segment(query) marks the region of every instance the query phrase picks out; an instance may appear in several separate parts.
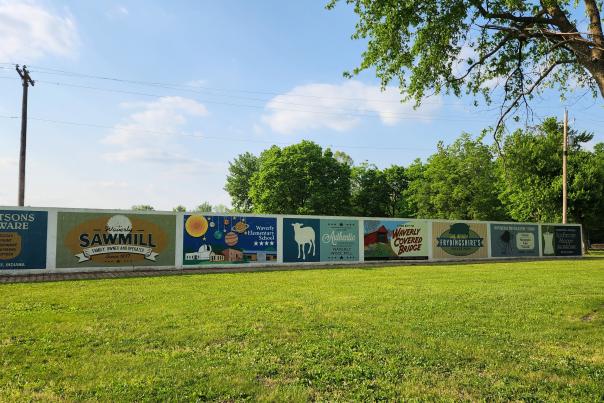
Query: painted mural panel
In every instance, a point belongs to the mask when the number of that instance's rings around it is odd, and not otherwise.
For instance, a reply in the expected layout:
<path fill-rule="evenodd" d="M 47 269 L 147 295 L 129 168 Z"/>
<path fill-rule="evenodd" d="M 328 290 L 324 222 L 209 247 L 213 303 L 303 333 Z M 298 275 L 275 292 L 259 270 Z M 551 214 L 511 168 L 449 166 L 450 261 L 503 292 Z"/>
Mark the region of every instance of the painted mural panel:
<path fill-rule="evenodd" d="M 358 230 L 358 220 L 334 219 L 313 219 L 301 218 L 283 218 L 283 255 L 284 262 L 331 262 L 335 261 L 354 262 L 359 260 Z"/>
<path fill-rule="evenodd" d="M 534 256 L 539 256 L 538 229 L 538 225 L 518 224 L 512 224 L 490 223 L 491 237 L 491 257 L 511 257 Z"/>
<path fill-rule="evenodd" d="M 542 246 L 543 256 L 579 256 L 582 254 L 581 235 L 581 231 L 579 226 L 564 226 L 542 225 Z"/>
<path fill-rule="evenodd" d="M 0 270 L 31 269 L 46 269 L 47 236 L 48 216 L 47 212 L 41 211 L 5 210 L 0 210 Z"/>
<path fill-rule="evenodd" d="M 77 212 L 59 212 L 57 227 L 57 268 L 157 266 L 175 266 L 175 231 L 176 217 L 172 215 L 119 213 Z"/>
<path fill-rule="evenodd" d="M 488 245 L 487 228 L 486 223 L 454 222 L 438 222 L 433 222 L 432 232 L 433 258 L 438 259 L 488 258 Z"/>
<path fill-rule="evenodd" d="M 321 261 L 359 261 L 359 233 L 358 220 L 320 219 L 320 232 L 321 236 L 320 249 L 320 257 Z"/>
<path fill-rule="evenodd" d="M 220 216 L 193 214 L 184 216 L 183 251 L 183 265 L 188 266 L 194 265 L 217 264 L 257 263 L 273 262 L 277 260 L 277 218 L 267 217 L 239 216 Z"/>
<path fill-rule="evenodd" d="M 419 220 L 364 220 L 364 257 L 365 261 L 378 260 L 428 259 L 428 222 Z"/>

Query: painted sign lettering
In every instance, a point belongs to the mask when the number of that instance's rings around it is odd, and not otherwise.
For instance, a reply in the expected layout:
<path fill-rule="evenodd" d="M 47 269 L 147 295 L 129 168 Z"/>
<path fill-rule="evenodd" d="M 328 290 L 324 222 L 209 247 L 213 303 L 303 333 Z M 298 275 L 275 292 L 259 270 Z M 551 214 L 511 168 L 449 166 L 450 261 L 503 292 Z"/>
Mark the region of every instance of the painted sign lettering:
<path fill-rule="evenodd" d="M 47 231 L 48 213 L 44 211 L 4 210 L 0 210 L 0 270 L 31 269 L 46 269 Z"/>

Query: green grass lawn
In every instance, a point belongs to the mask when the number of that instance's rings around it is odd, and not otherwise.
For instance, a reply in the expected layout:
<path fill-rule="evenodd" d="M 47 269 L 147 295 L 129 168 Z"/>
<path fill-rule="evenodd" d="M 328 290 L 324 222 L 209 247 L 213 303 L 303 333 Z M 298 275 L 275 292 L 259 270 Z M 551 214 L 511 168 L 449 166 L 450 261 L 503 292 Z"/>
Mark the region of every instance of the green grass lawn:
<path fill-rule="evenodd" d="M 461 265 L 444 265 L 179 276 L 0 285 L 0 400 L 96 400 L 100 401 L 165 400 L 364 400 L 413 398 L 439 400 L 564 400 L 599 401 L 604 399 L 604 259 Z"/>

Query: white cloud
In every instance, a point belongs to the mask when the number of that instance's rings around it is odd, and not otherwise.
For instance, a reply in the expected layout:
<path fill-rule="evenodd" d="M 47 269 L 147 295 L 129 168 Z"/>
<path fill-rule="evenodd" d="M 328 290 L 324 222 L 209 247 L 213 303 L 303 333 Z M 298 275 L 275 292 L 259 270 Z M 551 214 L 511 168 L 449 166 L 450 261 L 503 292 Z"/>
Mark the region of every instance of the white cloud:
<path fill-rule="evenodd" d="M 71 15 L 59 16 L 32 2 L 28 2 L 9 0 L 0 0 L 0 60 L 9 62 L 17 60 L 28 62 L 46 55 L 52 55 L 69 56 L 73 54 L 79 42 L 75 21 Z"/>
<path fill-rule="evenodd" d="M 172 172 L 176 174 L 191 174 L 197 172 L 223 172 L 225 168 L 224 164 L 210 163 L 195 156 L 190 156 L 189 150 L 184 146 L 182 141 L 191 135 L 202 136 L 198 131 L 187 133 L 183 132 L 195 118 L 207 116 L 208 112 L 205 106 L 192 99 L 175 96 L 161 97 L 153 102 L 142 102 L 122 103 L 120 107 L 134 110 L 124 122 L 117 124 L 111 132 L 101 142 L 118 147 L 101 155 L 105 161 L 124 164 L 133 163 L 142 163 L 156 165 L 162 165 L 162 172 Z"/>
<path fill-rule="evenodd" d="M 412 103 L 400 103 L 401 96 L 395 87 L 388 87 L 383 91 L 377 86 L 368 85 L 357 81 L 348 81 L 340 85 L 316 83 L 296 87 L 285 94 L 276 96 L 267 103 L 266 108 L 269 112 L 262 116 L 262 120 L 275 132 L 289 134 L 301 130 L 308 130 L 326 128 L 337 131 L 347 131 L 359 125 L 362 119 L 377 117 L 384 124 L 390 126 L 396 125 L 403 119 L 412 119 L 422 121 L 430 121 L 431 114 L 440 108 L 441 104 L 440 98 L 435 98 L 426 102 L 420 109 L 414 111 Z"/>
<path fill-rule="evenodd" d="M 206 116 L 208 112 L 205 106 L 192 99 L 175 96 L 166 96 L 152 102 L 140 103 L 127 103 L 120 105 L 125 108 L 143 109 L 131 114 L 127 120 L 123 123 L 117 124 L 111 133 L 103 139 L 103 142 L 109 144 L 126 145 L 142 141 L 151 138 L 158 140 L 162 137 L 174 135 L 178 134 L 181 127 L 187 123 L 189 117 L 197 117 Z"/>

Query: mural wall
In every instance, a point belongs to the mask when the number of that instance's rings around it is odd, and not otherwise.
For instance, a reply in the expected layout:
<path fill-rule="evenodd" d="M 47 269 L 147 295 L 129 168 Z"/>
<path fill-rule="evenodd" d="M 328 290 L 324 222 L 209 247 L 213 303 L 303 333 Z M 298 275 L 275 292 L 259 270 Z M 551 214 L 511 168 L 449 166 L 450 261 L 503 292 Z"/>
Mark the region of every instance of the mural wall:
<path fill-rule="evenodd" d="M 364 220 L 364 260 L 368 261 L 377 260 L 428 259 L 428 250 L 429 242 L 427 221 L 415 220 Z"/>
<path fill-rule="evenodd" d="M 432 235 L 433 257 L 439 259 L 488 258 L 488 245 L 487 228 L 486 223 L 464 222 L 437 222 L 432 222 Z"/>
<path fill-rule="evenodd" d="M 5 210 L 0 210 L 0 270 L 31 269 L 46 269 L 47 229 L 48 216 L 47 212 L 41 211 Z"/>
<path fill-rule="evenodd" d="M 512 257 L 535 256 L 539 256 L 538 227 L 537 225 L 522 224 L 495 223 L 490 224 L 491 244 L 491 257 Z"/>
<path fill-rule="evenodd" d="M 57 235 L 56 268 L 102 267 L 121 266 L 131 267 L 136 266 L 175 266 L 175 215 L 138 214 L 126 212 L 122 213 L 74 212 L 59 212 L 57 218 Z"/>
<path fill-rule="evenodd" d="M 256 263 L 273 262 L 277 260 L 277 219 L 269 217 L 237 216 L 221 216 L 194 214 L 189 215 L 185 214 L 184 218 L 183 241 L 183 266 L 214 264 Z"/>
<path fill-rule="evenodd" d="M 581 235 L 581 230 L 579 226 L 546 225 L 542 225 L 542 250 L 543 256 L 579 256 L 582 254 Z"/>
<path fill-rule="evenodd" d="M 345 262 L 359 261 L 359 233 L 358 220 L 334 219 L 297 218 L 283 218 L 283 262 L 332 262 L 336 261 Z"/>
<path fill-rule="evenodd" d="M 557 257 L 582 256 L 581 226 L 574 224 L 536 224 L 380 218 L 230 215 L 222 214 L 150 212 L 38 208 L 0 207 L 0 274 L 11 275 L 28 271 L 41 273 L 108 268 L 123 269 L 141 268 L 234 267 L 247 264 L 305 263 L 310 262 L 357 263 L 361 261 L 384 261 L 441 259 L 514 258 L 548 256 Z"/>

